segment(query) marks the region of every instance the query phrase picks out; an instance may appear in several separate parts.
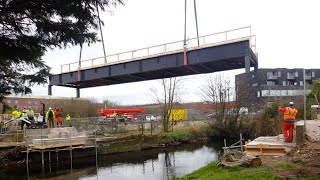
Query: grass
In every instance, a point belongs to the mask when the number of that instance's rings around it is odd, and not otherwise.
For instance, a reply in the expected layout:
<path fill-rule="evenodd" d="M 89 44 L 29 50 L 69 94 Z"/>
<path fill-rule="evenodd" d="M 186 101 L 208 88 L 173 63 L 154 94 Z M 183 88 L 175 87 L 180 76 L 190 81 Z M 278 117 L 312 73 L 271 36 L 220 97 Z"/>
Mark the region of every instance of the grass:
<path fill-rule="evenodd" d="M 272 163 L 272 167 L 276 168 L 287 169 L 292 169 L 297 167 L 297 165 L 291 162 L 277 162 L 273 164 Z"/>
<path fill-rule="evenodd" d="M 263 167 L 252 167 L 248 168 L 240 167 L 226 168 L 222 168 L 217 166 L 216 162 L 213 162 L 202 168 L 190 174 L 180 178 L 176 178 L 176 179 L 183 180 L 191 180 L 195 179 L 202 180 L 213 179 L 217 180 L 221 179 L 236 180 L 242 179 L 259 180 L 263 180 L 278 179 L 278 177 L 273 174 L 265 168 Z"/>

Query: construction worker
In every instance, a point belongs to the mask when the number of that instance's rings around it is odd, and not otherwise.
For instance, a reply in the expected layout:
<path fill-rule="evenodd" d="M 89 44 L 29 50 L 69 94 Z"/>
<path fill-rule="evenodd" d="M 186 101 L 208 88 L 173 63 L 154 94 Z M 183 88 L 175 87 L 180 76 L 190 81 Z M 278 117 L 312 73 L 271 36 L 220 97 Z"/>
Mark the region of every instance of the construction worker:
<path fill-rule="evenodd" d="M 118 120 L 117 119 L 117 114 L 114 110 L 113 115 L 114 121 Z"/>
<path fill-rule="evenodd" d="M 127 123 L 127 113 L 124 113 L 123 118 L 124 116 L 124 122 L 126 126 Z"/>
<path fill-rule="evenodd" d="M 12 117 L 15 119 L 17 119 L 21 117 L 21 113 L 18 108 L 14 108 L 16 109 L 12 112 Z"/>
<path fill-rule="evenodd" d="M 27 112 L 28 118 L 29 121 L 34 121 L 34 112 L 31 108 L 30 106 L 28 109 L 28 114 Z"/>
<path fill-rule="evenodd" d="M 297 113 L 298 115 L 298 110 L 293 107 L 294 103 L 293 102 L 289 102 L 288 107 L 282 107 L 280 106 L 278 107 L 279 111 L 280 111 L 284 113 L 284 121 L 282 126 L 282 130 L 284 137 L 285 142 L 287 142 L 291 143 L 293 140 L 293 135 L 294 125 L 296 118 Z"/>
<path fill-rule="evenodd" d="M 25 106 L 23 110 L 22 111 L 21 117 L 25 120 L 21 120 L 21 130 L 25 129 L 24 128 L 24 126 L 26 123 L 27 127 L 29 127 L 29 123 L 25 122 L 28 120 L 28 113 L 29 111 L 26 106 Z"/>
<path fill-rule="evenodd" d="M 70 122 L 71 118 L 69 114 L 68 113 L 66 117 L 67 125 L 68 123 L 71 128 L 71 120 Z"/>
<path fill-rule="evenodd" d="M 71 119 L 70 115 L 68 114 L 67 113 L 66 120 L 66 121 L 70 121 Z"/>
<path fill-rule="evenodd" d="M 49 123 L 49 128 L 54 128 L 54 119 L 55 115 L 54 112 L 50 106 L 49 109 L 46 113 L 47 122 Z"/>
<path fill-rule="evenodd" d="M 61 127 L 62 125 L 62 117 L 61 112 L 62 114 L 62 109 L 60 109 L 56 108 L 55 112 L 56 122 L 58 127 Z"/>

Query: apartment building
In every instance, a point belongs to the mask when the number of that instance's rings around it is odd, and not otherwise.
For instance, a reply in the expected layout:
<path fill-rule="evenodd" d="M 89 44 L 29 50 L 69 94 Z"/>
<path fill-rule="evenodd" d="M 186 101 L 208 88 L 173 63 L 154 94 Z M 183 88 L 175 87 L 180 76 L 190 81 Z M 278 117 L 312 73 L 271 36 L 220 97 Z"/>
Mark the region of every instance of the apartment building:
<path fill-rule="evenodd" d="M 251 71 L 248 73 L 243 73 L 235 76 L 236 85 L 240 91 L 246 90 L 244 91 L 250 92 L 247 99 L 247 103 L 248 105 L 260 103 L 271 103 L 277 99 L 295 99 L 304 95 L 304 77 L 305 79 L 306 89 L 307 93 L 310 92 L 311 86 L 315 80 L 320 78 L 320 69 L 305 69 L 305 76 L 304 73 L 304 69 L 300 68 L 290 69 L 282 68 L 278 68 L 272 69 L 270 68 L 266 69 L 258 69 L 255 71 Z M 238 85 L 242 82 L 246 82 L 247 86 Z M 248 88 L 246 89 L 240 89 L 242 88 Z"/>

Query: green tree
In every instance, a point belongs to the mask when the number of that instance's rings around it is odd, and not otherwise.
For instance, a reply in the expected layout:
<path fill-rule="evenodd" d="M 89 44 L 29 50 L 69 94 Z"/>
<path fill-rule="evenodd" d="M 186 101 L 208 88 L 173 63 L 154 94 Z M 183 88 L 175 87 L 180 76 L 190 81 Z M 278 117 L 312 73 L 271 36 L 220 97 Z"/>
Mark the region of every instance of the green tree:
<path fill-rule="evenodd" d="M 109 6 L 123 5 L 123 0 L 31 0 L 2 0 L 0 3 L 0 92 L 0 104 L 6 95 L 13 93 L 22 93 L 26 94 L 31 93 L 31 85 L 46 83 L 49 75 L 50 68 L 41 59 L 48 48 L 64 48 L 70 45 L 81 45 L 84 43 L 90 44 L 98 41 L 97 32 L 99 25 L 99 19 L 97 15 L 97 9 L 100 8 L 102 12 Z"/>

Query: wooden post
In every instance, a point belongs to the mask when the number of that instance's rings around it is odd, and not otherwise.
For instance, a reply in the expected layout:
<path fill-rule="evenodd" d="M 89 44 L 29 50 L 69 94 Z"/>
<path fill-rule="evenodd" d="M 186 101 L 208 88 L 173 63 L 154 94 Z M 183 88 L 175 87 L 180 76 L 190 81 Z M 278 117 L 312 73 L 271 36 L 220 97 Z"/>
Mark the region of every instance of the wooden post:
<path fill-rule="evenodd" d="M 70 164 L 71 168 L 71 174 L 72 172 L 72 163 L 73 165 L 72 158 L 72 144 L 71 140 L 72 142 L 71 137 L 71 131 L 69 136 L 70 146 L 70 162 L 71 160 Z"/>
<path fill-rule="evenodd" d="M 296 141 L 297 145 L 299 145 L 303 144 L 304 140 L 304 125 L 296 125 Z"/>
<path fill-rule="evenodd" d="M 243 148 L 242 139 L 242 133 L 240 133 L 240 140 L 241 152 L 243 152 Z"/>
<path fill-rule="evenodd" d="M 224 139 L 224 148 L 225 146 L 224 151 L 224 156 L 226 153 L 226 147 L 227 149 L 226 143 L 226 139 Z"/>

